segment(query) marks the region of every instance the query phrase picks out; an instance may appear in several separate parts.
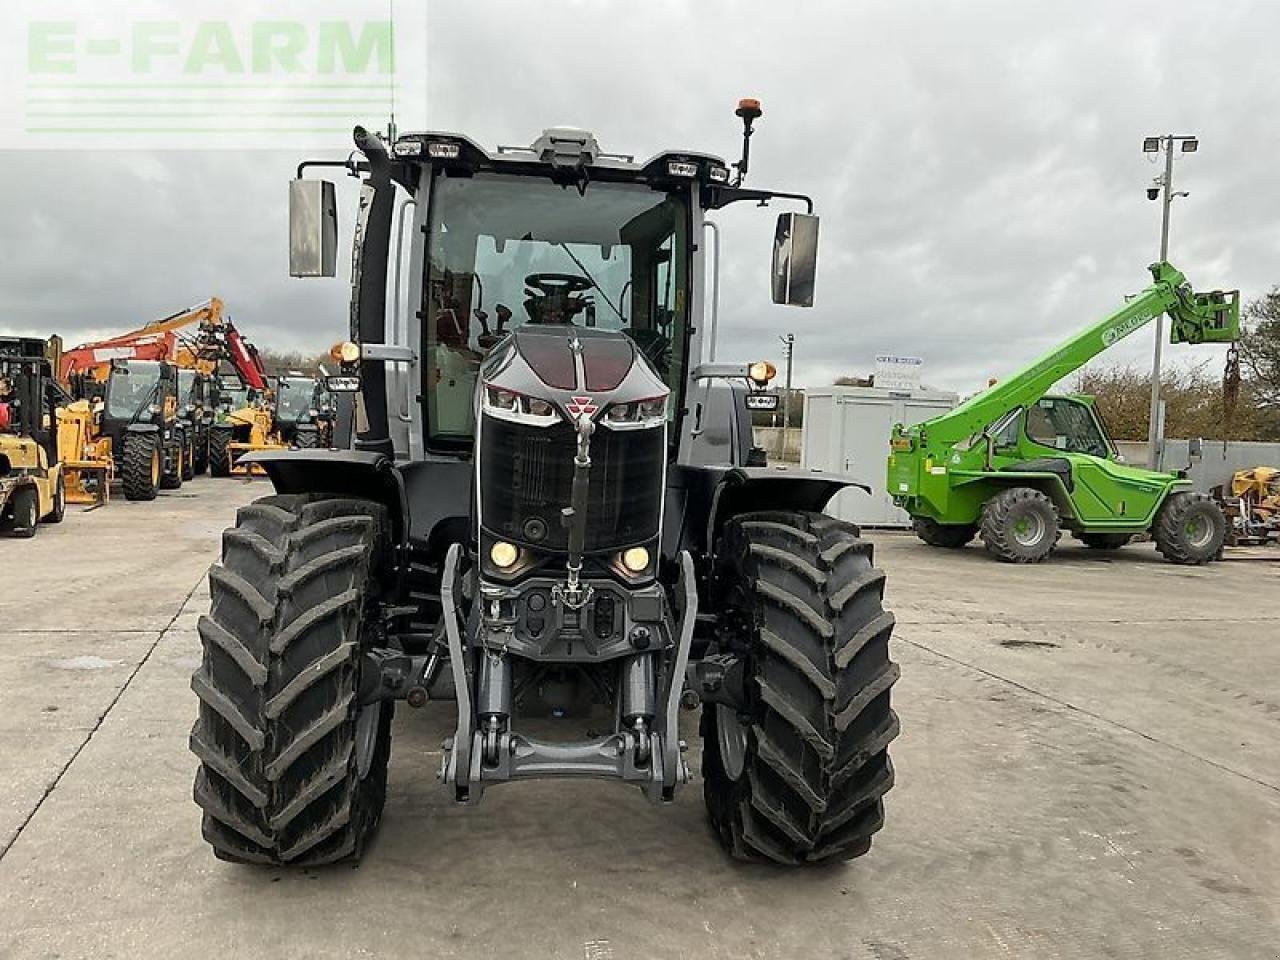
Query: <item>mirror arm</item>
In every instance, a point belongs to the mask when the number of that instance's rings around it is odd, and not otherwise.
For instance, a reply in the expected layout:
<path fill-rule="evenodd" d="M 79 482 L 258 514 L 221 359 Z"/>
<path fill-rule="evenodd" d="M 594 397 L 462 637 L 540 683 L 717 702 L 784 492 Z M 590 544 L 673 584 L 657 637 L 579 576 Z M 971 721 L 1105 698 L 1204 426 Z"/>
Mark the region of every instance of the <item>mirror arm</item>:
<path fill-rule="evenodd" d="M 302 179 L 304 170 L 310 167 L 328 167 L 332 168 L 339 167 L 346 169 L 350 177 L 358 177 L 363 170 L 367 170 L 367 165 L 349 159 L 340 161 L 332 160 L 309 160 L 299 163 L 296 169 L 296 179 Z"/>
<path fill-rule="evenodd" d="M 764 204 L 775 199 L 803 202 L 806 206 L 806 213 L 813 214 L 814 206 L 813 199 L 804 194 L 721 186 L 710 188 L 710 196 L 707 205 L 708 209 L 720 209 L 730 204 L 745 200 L 754 200 Z"/>

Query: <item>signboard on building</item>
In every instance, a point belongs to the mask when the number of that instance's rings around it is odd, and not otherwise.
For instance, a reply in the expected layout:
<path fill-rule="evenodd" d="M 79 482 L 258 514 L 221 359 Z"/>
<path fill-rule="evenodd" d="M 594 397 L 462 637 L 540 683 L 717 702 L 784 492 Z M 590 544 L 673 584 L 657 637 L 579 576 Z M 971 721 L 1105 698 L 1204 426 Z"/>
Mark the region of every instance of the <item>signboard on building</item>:
<path fill-rule="evenodd" d="M 875 358 L 874 383 L 877 388 L 902 391 L 911 391 L 921 389 L 922 358 L 892 355 L 877 355 Z"/>

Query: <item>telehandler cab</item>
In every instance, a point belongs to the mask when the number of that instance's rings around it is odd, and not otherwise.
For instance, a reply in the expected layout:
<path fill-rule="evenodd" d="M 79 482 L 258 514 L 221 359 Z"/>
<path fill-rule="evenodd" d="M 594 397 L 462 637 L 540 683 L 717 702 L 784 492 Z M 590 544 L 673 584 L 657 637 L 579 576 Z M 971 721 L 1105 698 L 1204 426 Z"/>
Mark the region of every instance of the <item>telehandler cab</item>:
<path fill-rule="evenodd" d="M 896 502 L 911 514 L 918 537 L 935 547 L 961 548 L 978 534 L 989 552 L 1004 562 L 1031 563 L 1047 559 L 1065 527 L 1089 547 L 1105 550 L 1122 548 L 1135 534 L 1150 532 L 1166 561 L 1199 565 L 1219 557 L 1227 525 L 1221 508 L 1206 495 L 1193 492 L 1185 476 L 1136 468 L 1122 464 L 1090 397 L 1046 395 L 1056 383 L 1163 312 L 1170 316 L 1172 343 L 1228 343 L 1239 336 L 1239 291 L 1194 293 L 1182 274 L 1166 262 L 1151 265 L 1153 284 L 1124 305 L 1018 373 L 975 396 L 948 413 L 908 428 L 897 424 L 891 436 L 887 487 Z"/>
<path fill-rule="evenodd" d="M 278 493 L 241 509 L 210 575 L 211 613 L 199 622 L 204 658 L 192 681 L 200 706 L 190 745 L 201 762 L 194 788 L 206 839 L 224 860 L 321 864 L 358 856 L 383 811 L 393 704 L 451 700 L 454 723 L 438 776 L 455 801 L 474 804 L 496 784 L 549 777 L 594 777 L 634 785 L 653 801 L 671 801 L 689 776 L 678 710 L 701 708 L 703 791 L 711 822 L 731 856 L 796 865 L 862 856 L 884 820 L 882 799 L 894 779 L 887 748 L 899 729 L 889 696 L 898 671 L 887 649 L 894 618 L 881 607 L 884 579 L 858 530 L 821 512 L 848 480 L 815 472 L 747 466 L 752 447 L 747 398 L 769 381 L 769 365 L 716 362 L 716 234 L 707 215 L 735 202 L 800 201 L 810 212 L 781 214 L 774 237 L 773 300 L 802 306 L 812 303 L 818 225 L 808 198 L 742 187 L 757 102 L 742 101 L 743 155 L 733 168 L 709 154 L 668 150 L 644 162 L 605 152 L 586 130 L 549 128 L 529 147 L 486 150 L 457 133 L 406 134 L 389 143 L 357 126 L 358 160 L 332 163 L 364 178 L 353 261 L 352 339 L 329 389 L 357 391 L 353 449 L 246 453 L 268 473 Z M 291 184 L 291 273 L 334 275 L 334 185 L 301 177 Z M 388 310 L 388 268 L 405 257 L 407 286 L 394 283 Z"/>
<path fill-rule="evenodd" d="M 99 380 L 90 372 L 71 375 L 72 392 L 79 398 L 102 404 L 98 426 L 99 435 L 110 440 L 112 458 L 122 482 L 125 498 L 132 501 L 154 500 L 158 490 L 181 488 L 187 447 L 182 421 L 178 418 L 178 369 L 169 361 L 117 359 L 110 360 L 106 380 Z"/>

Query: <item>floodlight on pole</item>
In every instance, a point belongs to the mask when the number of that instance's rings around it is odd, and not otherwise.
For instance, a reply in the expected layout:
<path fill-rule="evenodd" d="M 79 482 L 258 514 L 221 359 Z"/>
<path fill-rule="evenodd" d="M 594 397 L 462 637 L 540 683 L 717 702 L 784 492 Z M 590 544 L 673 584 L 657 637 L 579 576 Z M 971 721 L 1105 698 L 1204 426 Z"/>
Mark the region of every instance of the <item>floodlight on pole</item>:
<path fill-rule="evenodd" d="M 1172 191 L 1174 143 L 1180 144 L 1182 153 L 1196 153 L 1200 142 L 1194 135 L 1169 135 L 1143 138 L 1143 151 L 1150 154 L 1165 151 L 1165 165 L 1163 175 L 1156 178 L 1146 194 L 1150 200 L 1162 199 L 1160 262 L 1167 262 L 1168 256 L 1170 205 L 1174 198 L 1188 196 L 1186 191 Z M 1161 414 L 1161 361 L 1164 317 L 1161 313 L 1155 319 L 1155 340 L 1153 361 L 1148 445 L 1149 449 L 1148 462 L 1152 470 L 1159 470 L 1162 457 L 1163 421 Z"/>

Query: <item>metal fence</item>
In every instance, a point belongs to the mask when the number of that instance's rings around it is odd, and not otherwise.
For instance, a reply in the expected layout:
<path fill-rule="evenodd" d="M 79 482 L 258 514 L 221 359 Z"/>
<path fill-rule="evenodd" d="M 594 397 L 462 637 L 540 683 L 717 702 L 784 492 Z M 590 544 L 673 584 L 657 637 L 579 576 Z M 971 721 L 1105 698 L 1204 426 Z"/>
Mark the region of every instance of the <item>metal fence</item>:
<path fill-rule="evenodd" d="M 1228 485 L 1235 472 L 1261 466 L 1280 467 L 1280 443 L 1203 440 L 1200 460 L 1192 461 L 1189 451 L 1190 440 L 1165 440 L 1161 468 L 1170 471 L 1187 469 L 1196 490 L 1207 493 L 1215 486 Z M 1148 445 L 1144 442 L 1118 441 L 1117 446 L 1128 462 L 1136 466 L 1146 466 Z"/>

